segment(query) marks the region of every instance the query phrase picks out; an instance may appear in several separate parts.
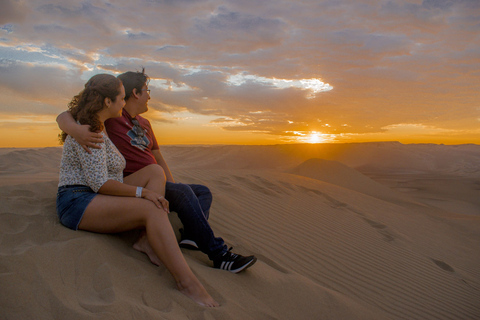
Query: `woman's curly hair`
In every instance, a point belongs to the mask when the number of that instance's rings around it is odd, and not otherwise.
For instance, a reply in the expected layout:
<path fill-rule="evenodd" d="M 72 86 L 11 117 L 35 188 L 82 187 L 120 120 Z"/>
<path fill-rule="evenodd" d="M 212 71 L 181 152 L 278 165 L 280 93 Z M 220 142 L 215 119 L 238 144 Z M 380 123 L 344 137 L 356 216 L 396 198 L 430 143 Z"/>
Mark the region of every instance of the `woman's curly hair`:
<path fill-rule="evenodd" d="M 110 74 L 97 74 L 91 78 L 85 85 L 85 88 L 69 102 L 68 107 L 71 114 L 76 121 L 83 125 L 86 124 L 90 125 L 90 131 L 95 132 L 103 130 L 103 124 L 98 117 L 98 113 L 106 107 L 105 98 L 110 98 L 114 103 L 120 91 L 121 80 Z M 65 141 L 67 134 L 63 130 L 59 137 L 62 144 Z"/>

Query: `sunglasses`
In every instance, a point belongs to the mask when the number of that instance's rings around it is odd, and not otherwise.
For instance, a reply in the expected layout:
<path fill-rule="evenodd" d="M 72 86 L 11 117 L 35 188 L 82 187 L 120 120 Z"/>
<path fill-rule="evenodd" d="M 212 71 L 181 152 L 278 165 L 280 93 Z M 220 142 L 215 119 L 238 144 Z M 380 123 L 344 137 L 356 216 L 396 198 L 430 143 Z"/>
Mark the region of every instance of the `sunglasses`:
<path fill-rule="evenodd" d="M 140 137 L 144 137 L 145 133 L 144 129 L 141 127 L 137 119 L 133 119 L 131 120 L 133 124 L 134 125 L 132 129 L 137 136 Z"/>

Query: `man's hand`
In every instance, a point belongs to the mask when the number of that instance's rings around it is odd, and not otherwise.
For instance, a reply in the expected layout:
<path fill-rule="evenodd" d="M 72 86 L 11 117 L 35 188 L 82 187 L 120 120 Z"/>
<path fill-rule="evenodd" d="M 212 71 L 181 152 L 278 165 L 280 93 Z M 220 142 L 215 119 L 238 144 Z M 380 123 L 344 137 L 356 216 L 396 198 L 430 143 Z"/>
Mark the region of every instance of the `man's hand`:
<path fill-rule="evenodd" d="M 92 153 L 89 148 L 101 149 L 101 146 L 98 145 L 98 143 L 103 143 L 104 141 L 102 134 L 98 132 L 90 132 L 90 125 L 77 125 L 75 131 L 71 135 L 83 148 L 87 152 L 91 154 Z"/>

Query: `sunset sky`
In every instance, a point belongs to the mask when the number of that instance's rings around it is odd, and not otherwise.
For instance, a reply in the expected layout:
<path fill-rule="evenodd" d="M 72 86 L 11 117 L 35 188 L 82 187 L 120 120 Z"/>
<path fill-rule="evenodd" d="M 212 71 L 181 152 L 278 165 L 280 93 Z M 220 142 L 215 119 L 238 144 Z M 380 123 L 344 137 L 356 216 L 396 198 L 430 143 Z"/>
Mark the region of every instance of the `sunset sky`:
<path fill-rule="evenodd" d="M 0 23 L 0 147 L 41 147 L 58 145 L 56 117 L 90 77 L 98 73 L 120 74 L 126 71 L 137 71 L 144 67 L 151 78 L 150 111 L 144 115 L 151 120 L 160 144 L 264 144 L 337 142 L 398 141 L 405 143 L 443 143 L 447 144 L 480 143 L 480 0 L 474 0 L 260 0 L 139 0 L 135 1 L 1 0 Z"/>

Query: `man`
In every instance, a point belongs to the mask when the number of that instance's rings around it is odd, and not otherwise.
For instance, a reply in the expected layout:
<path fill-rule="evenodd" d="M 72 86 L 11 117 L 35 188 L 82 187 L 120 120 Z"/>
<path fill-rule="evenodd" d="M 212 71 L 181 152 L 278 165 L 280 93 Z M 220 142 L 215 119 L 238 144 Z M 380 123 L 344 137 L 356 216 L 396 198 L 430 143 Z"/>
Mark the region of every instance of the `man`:
<path fill-rule="evenodd" d="M 148 101 L 150 97 L 148 86 L 149 79 L 142 69 L 142 72 L 127 72 L 118 76 L 125 88 L 125 104 L 121 117 L 107 120 L 105 126 L 109 137 L 126 159 L 126 166 L 124 172 L 124 177 L 148 165 L 157 164 L 163 168 L 166 176 L 166 191 L 165 196 L 170 205 L 170 210 L 176 212 L 184 227 L 180 243 L 181 247 L 200 250 L 212 260 L 214 268 L 223 269 L 235 273 L 240 272 L 253 265 L 256 261 L 256 257 L 252 256 L 245 257 L 234 253 L 225 244 L 222 238 L 215 236 L 207 220 L 212 200 L 211 192 L 205 185 L 189 185 L 175 182 L 168 166 L 161 153 L 149 121 L 140 115 L 148 110 Z M 97 143 L 103 141 L 99 133 L 90 132 L 88 126 L 83 126 L 76 123 L 70 113 L 66 111 L 57 117 L 58 127 L 78 141 L 89 152 L 89 147 L 98 148 Z M 152 252 L 144 236 L 144 242 L 140 241 L 135 244 L 134 248 L 147 254 L 153 263 L 159 264 L 158 258 Z"/>

